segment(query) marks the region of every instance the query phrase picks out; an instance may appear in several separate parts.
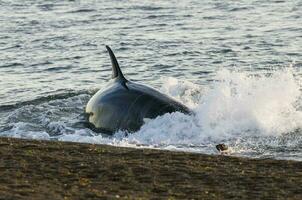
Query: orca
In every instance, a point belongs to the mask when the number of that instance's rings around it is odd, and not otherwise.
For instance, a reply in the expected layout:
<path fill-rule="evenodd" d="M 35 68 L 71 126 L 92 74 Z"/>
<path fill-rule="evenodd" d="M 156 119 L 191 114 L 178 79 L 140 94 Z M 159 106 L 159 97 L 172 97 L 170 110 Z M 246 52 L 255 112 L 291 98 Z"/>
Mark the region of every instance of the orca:
<path fill-rule="evenodd" d="M 138 131 L 147 119 L 153 119 L 166 113 L 181 112 L 187 114 L 191 114 L 191 110 L 184 105 L 170 97 L 148 86 L 130 81 L 125 78 L 120 68 L 116 58 L 109 46 L 106 46 L 108 52 L 112 63 L 112 78 L 106 88 L 100 90 L 92 96 L 92 97 L 88 102 L 85 111 L 88 119 L 89 128 L 96 132 L 103 133 L 112 134 L 118 130 L 125 131 L 129 133 Z"/>

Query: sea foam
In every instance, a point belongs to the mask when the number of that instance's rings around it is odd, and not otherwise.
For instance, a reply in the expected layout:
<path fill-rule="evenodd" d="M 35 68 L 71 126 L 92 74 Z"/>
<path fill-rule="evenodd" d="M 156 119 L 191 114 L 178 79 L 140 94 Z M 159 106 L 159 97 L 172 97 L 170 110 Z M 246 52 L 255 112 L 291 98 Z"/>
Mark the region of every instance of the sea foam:
<path fill-rule="evenodd" d="M 290 154 L 292 150 L 299 147 L 302 143 L 301 129 L 302 125 L 301 96 L 301 78 L 293 67 L 267 71 L 263 73 L 254 73 L 246 71 L 233 71 L 225 69 L 218 71 L 211 82 L 207 85 L 199 85 L 188 81 L 171 78 L 163 78 L 160 90 L 190 107 L 193 112 L 192 116 L 181 113 L 168 113 L 155 119 L 146 121 L 139 131 L 129 134 L 123 131 L 118 131 L 113 136 L 99 135 L 86 128 L 72 128 L 69 122 L 61 122 L 60 118 L 55 121 L 46 115 L 36 116 L 46 131 L 27 130 L 28 123 L 14 121 L 12 129 L 2 132 L 1 135 L 6 136 L 43 139 L 56 139 L 62 141 L 67 141 L 106 144 L 119 146 L 155 148 L 207 153 L 216 153 L 215 145 L 219 143 L 225 143 L 231 147 L 231 154 L 238 155 L 244 155 L 253 157 L 270 156 L 274 157 L 278 151 L 282 151 L 281 159 L 287 156 L 286 150 Z M 55 100 L 50 104 L 36 106 L 35 109 L 47 109 L 51 105 L 53 109 L 51 113 L 60 113 L 63 104 L 72 110 L 71 102 L 63 103 Z M 83 100 L 76 98 L 77 108 L 81 108 Z M 14 116 L 23 115 L 19 109 Z M 301 159 L 302 155 L 300 151 L 301 156 L 293 155 L 297 159 Z M 27 111 L 30 107 L 21 109 Z M 72 119 L 77 120 L 74 114 Z M 51 131 L 57 134 L 51 135 Z"/>
<path fill-rule="evenodd" d="M 294 143 L 298 146 L 297 140 L 301 142 L 301 134 L 299 130 L 302 126 L 302 113 L 300 108 L 301 88 L 301 81 L 292 67 L 268 71 L 267 73 L 257 74 L 239 71 L 221 70 L 214 76 L 214 81 L 207 86 L 202 86 L 186 81 L 180 80 L 173 78 L 165 78 L 160 90 L 189 106 L 193 111 L 193 115 L 186 115 L 178 112 L 174 113 L 168 113 L 155 119 L 148 121 L 135 133 L 130 134 L 120 131 L 110 138 L 101 136 L 86 136 L 82 134 L 64 135 L 59 139 L 63 140 L 94 143 L 102 143 L 120 146 L 145 147 L 190 151 L 206 153 L 215 153 L 215 144 L 224 142 L 230 145 L 234 154 L 248 154 L 257 152 L 257 155 L 264 155 L 264 146 L 274 146 L 283 145 L 285 140 L 288 145 Z M 290 135 L 293 131 L 295 135 Z"/>

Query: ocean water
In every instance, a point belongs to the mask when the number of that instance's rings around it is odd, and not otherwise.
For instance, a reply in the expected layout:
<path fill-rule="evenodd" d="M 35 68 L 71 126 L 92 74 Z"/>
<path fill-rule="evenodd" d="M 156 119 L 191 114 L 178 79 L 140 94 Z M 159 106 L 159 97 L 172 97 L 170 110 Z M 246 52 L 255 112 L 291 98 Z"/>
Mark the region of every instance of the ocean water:
<path fill-rule="evenodd" d="M 230 148 L 229 155 L 257 158 L 266 158 L 302 160 L 302 111 L 301 107 L 302 55 L 302 0 L 281 0 L 197 1 L 159 1 L 136 0 L 126 1 L 104 0 L 25 0 L 0 0 L 0 137 L 10 137 L 96 143 L 139 148 L 155 148 L 211 154 L 218 154 L 215 145 L 225 142 Z M 119 60 L 123 72 L 128 79 L 149 85 L 171 96 L 185 104 L 193 110 L 194 114 L 190 116 L 179 113 L 166 114 L 148 122 L 137 132 L 127 135 L 120 130 L 112 136 L 94 133 L 82 125 L 85 105 L 91 96 L 99 89 L 104 87 L 111 77 L 111 69 L 110 60 L 104 45 L 110 45 Z"/>

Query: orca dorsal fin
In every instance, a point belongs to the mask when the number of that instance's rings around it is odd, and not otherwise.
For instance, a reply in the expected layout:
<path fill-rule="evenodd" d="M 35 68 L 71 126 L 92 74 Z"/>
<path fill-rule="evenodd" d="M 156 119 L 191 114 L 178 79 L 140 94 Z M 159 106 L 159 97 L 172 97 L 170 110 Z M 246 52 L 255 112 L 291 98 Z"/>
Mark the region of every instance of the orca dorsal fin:
<path fill-rule="evenodd" d="M 112 79 L 116 78 L 121 81 L 125 82 L 127 81 L 123 74 L 122 75 L 122 71 L 121 71 L 117 60 L 113 52 L 110 47 L 106 45 L 106 48 L 110 56 L 111 61 L 112 65 Z"/>

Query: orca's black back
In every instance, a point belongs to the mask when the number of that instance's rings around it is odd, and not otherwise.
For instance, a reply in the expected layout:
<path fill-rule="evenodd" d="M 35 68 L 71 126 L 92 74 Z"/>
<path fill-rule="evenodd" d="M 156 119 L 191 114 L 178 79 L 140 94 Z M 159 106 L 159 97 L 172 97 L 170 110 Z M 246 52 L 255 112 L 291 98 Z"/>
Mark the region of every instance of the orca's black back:
<path fill-rule="evenodd" d="M 116 58 L 110 47 L 106 46 L 112 63 L 112 76 L 113 80 L 111 84 L 107 89 L 98 91 L 89 101 L 86 107 L 86 113 L 88 117 L 89 127 L 95 131 L 99 132 L 112 133 L 119 130 L 125 130 L 130 132 L 137 131 L 143 124 L 145 118 L 152 119 L 164 114 L 179 111 L 187 114 L 191 112 L 187 107 L 176 101 L 166 95 L 161 93 L 154 89 L 144 85 L 134 83 L 127 80 L 124 76 L 120 68 Z"/>
<path fill-rule="evenodd" d="M 187 114 L 191 111 L 185 106 L 164 94 L 163 94 L 152 88 L 139 84 L 127 81 L 126 88 L 118 82 L 114 82 L 111 87 L 103 91 L 96 93 L 88 103 L 85 112 L 90 113 L 89 122 L 93 125 L 95 130 L 110 132 L 114 132 L 118 130 L 125 130 L 130 132 L 137 131 L 143 124 L 145 118 L 151 119 L 155 118 L 166 113 L 170 113 L 179 111 Z"/>

